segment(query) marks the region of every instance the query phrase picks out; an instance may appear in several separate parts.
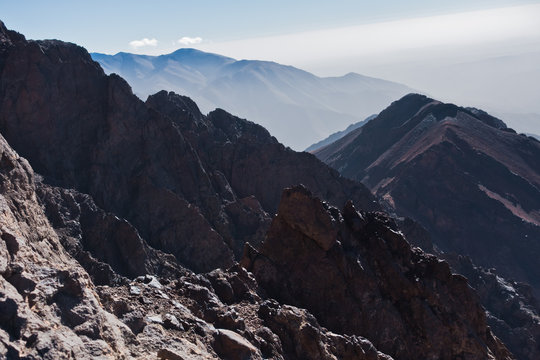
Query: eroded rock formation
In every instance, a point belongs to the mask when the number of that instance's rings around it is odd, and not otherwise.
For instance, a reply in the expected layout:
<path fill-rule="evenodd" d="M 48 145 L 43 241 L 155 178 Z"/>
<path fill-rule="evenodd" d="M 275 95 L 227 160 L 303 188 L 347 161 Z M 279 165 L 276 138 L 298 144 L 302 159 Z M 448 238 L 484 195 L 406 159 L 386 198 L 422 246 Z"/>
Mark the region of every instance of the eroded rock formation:
<path fill-rule="evenodd" d="M 335 332 L 367 336 L 377 348 L 399 359 L 422 358 L 453 359 L 458 358 L 503 358 L 510 356 L 500 341 L 495 338 L 487 326 L 485 312 L 463 276 L 452 274 L 447 263 L 410 246 L 384 214 L 359 212 L 349 201 L 342 212 L 313 197 L 303 186 L 284 190 L 278 213 L 259 251 L 248 247 L 243 263 L 255 276 L 262 287 L 267 290 L 269 295 L 283 302 L 306 308 L 316 316 L 323 325 Z"/>

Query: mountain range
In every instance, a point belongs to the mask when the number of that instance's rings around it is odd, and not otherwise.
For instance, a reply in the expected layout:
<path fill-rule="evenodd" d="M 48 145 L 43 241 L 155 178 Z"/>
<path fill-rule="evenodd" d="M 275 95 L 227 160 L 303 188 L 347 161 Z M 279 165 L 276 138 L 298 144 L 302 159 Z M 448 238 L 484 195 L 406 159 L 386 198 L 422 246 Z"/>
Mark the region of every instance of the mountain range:
<path fill-rule="evenodd" d="M 496 272 L 479 266 L 465 254 L 438 251 L 439 233 L 409 218 L 392 216 L 388 196 L 381 205 L 365 184 L 343 176 L 310 153 L 292 151 L 280 143 L 263 127 L 219 109 L 204 115 L 190 98 L 162 90 L 141 101 L 119 75 L 107 75 L 82 47 L 56 40 L 32 41 L 0 24 L 0 289 L 0 357 L 8 359 L 117 359 L 349 359 L 533 359 L 539 356 L 540 310 L 532 287 Z M 392 141 L 400 141 L 402 132 L 427 118 L 423 125 L 454 120 L 466 131 L 486 132 L 486 144 L 512 157 L 515 146 L 523 145 L 533 159 L 536 150 L 530 139 L 513 133 L 502 122 L 478 110 L 443 104 L 419 95 L 408 95 L 379 114 L 376 118 L 338 140 L 340 144 L 363 131 L 378 136 L 366 158 L 373 158 Z M 496 181 L 507 182 L 506 172 L 487 167 L 490 181 L 483 182 L 488 198 L 506 204 Z M 511 252 L 537 251 L 531 238 L 531 249 L 518 245 Z M 505 221 L 514 222 L 511 212 L 499 212 Z M 535 202 L 520 205 L 528 215 Z M 516 200 L 534 192 L 526 186 Z M 494 247 L 490 242 L 481 243 L 487 253 Z M 530 175 L 535 168 L 529 164 L 529 171 L 515 174 Z"/>
<path fill-rule="evenodd" d="M 107 74 L 116 73 L 127 80 L 137 95 L 143 99 L 162 89 L 191 97 L 205 113 L 218 108 L 226 109 L 242 117 L 247 118 L 265 127 L 281 142 L 296 150 L 303 150 L 315 142 L 353 123 L 363 120 L 370 115 L 379 112 L 391 102 L 412 91 L 406 86 L 392 82 L 351 73 L 341 77 L 318 77 L 310 73 L 293 67 L 266 61 L 237 60 L 219 55 L 185 48 L 166 55 L 152 56 L 123 53 L 112 55 L 93 53 L 92 58 L 100 63 Z"/>

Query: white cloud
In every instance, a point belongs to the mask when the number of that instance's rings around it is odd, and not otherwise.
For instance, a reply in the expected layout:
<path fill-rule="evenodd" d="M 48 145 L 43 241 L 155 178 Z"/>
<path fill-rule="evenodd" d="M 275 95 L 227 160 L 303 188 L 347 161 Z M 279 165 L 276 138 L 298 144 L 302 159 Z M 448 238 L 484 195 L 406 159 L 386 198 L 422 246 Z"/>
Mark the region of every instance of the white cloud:
<path fill-rule="evenodd" d="M 201 43 L 203 39 L 200 37 L 183 37 L 179 39 L 176 41 L 180 44 L 185 45 L 192 45 Z"/>
<path fill-rule="evenodd" d="M 153 38 L 152 39 L 144 38 L 140 40 L 135 40 L 130 42 L 129 44 L 132 48 L 137 49 L 141 47 L 151 46 L 156 47 L 158 43 L 157 39 Z"/>

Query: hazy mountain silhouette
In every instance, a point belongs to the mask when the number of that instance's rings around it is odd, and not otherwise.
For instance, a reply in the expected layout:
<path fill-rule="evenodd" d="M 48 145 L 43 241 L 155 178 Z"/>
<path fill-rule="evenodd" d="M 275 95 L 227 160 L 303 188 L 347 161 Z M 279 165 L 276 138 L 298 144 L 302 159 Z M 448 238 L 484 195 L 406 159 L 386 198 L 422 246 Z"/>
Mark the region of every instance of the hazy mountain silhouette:
<path fill-rule="evenodd" d="M 137 55 L 128 53 L 119 53 L 115 55 L 91 54 L 94 60 L 98 61 L 107 73 L 117 73 L 128 81 L 137 95 L 144 99 L 149 95 L 164 89 L 189 96 L 195 100 L 205 114 L 215 108 L 223 108 L 262 125 L 283 143 L 297 150 L 301 150 L 332 133 L 344 128 L 349 124 L 359 122 L 373 113 L 377 113 L 393 101 L 412 90 L 401 84 L 351 73 L 341 77 L 322 78 L 294 67 L 266 61 L 238 60 L 193 49 L 180 49 L 170 54 L 158 56 Z"/>

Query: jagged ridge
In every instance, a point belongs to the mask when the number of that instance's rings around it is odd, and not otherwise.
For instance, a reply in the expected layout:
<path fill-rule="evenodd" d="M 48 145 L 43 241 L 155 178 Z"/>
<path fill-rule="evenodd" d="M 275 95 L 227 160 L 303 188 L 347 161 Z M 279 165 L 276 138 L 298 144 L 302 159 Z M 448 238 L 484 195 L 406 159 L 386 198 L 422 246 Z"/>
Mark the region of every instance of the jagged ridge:
<path fill-rule="evenodd" d="M 360 184 L 345 179 L 310 155 L 295 152 L 278 143 L 264 128 L 233 116 L 221 110 L 204 117 L 193 102 L 173 94 L 162 92 L 151 97 L 146 105 L 133 95 L 127 83 L 116 75 L 106 76 L 83 48 L 56 41 L 26 41 L 22 37 L 2 44 L 0 96 L 0 130 L 15 149 L 28 158 L 47 183 L 77 190 L 92 197 L 97 206 L 129 221 L 146 241 L 155 248 L 171 253 L 182 263 L 197 271 L 207 271 L 219 266 L 226 267 L 232 264 L 235 252 L 239 257 L 244 241 L 260 242 L 270 219 L 268 213 L 275 213 L 282 187 L 304 183 L 325 198 L 339 206 L 352 197 L 361 207 L 374 208 L 378 206 L 367 189 Z"/>

